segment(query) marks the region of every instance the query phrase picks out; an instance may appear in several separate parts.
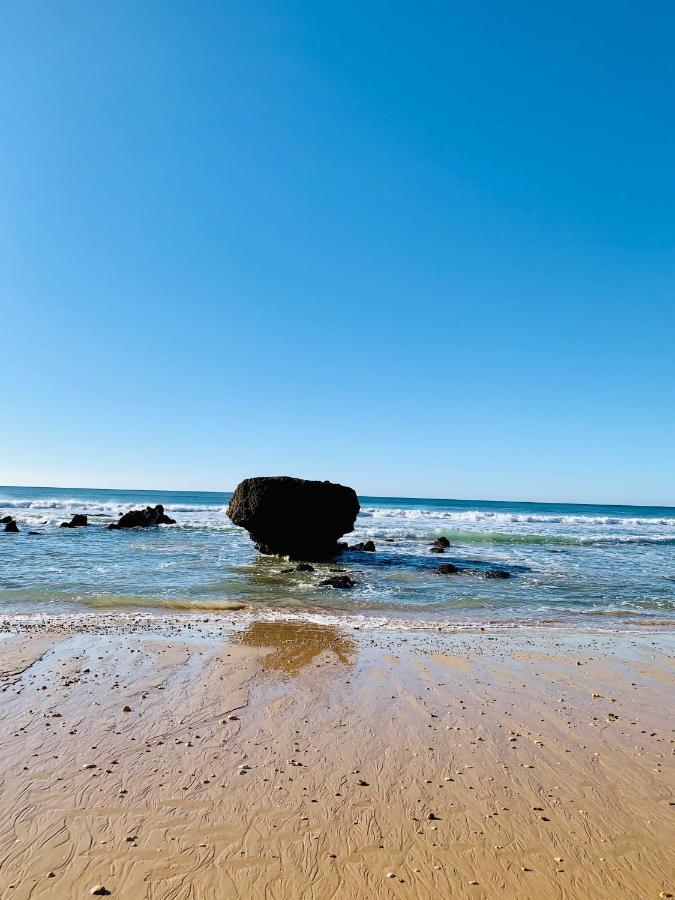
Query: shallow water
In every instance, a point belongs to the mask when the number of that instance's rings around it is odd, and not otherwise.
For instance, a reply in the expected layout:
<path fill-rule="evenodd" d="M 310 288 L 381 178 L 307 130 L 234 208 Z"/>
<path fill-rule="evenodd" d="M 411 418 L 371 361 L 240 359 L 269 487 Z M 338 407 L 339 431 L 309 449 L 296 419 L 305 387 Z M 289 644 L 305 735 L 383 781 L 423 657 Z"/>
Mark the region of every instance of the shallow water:
<path fill-rule="evenodd" d="M 0 533 L 0 613 L 80 613 L 94 610 L 219 612 L 237 609 L 240 605 L 268 612 L 308 612 L 357 615 L 383 622 L 439 622 L 458 625 L 576 623 L 589 627 L 616 628 L 675 623 L 675 508 L 630 507 L 362 497 L 361 512 L 349 541 L 375 540 L 376 554 L 346 553 L 332 565 L 317 566 L 316 573 L 284 573 L 287 562 L 257 554 L 246 533 L 232 525 L 226 515 L 229 493 L 209 493 L 0 487 L 0 515 L 13 514 L 22 530 L 18 535 Z M 161 502 L 179 524 L 143 530 L 111 532 L 104 527 L 127 509 Z M 319 587 L 318 582 L 336 567 L 355 578 L 358 586 L 349 592 Z M 57 525 L 77 512 L 88 514 L 91 525 L 81 529 L 59 529 Z M 445 561 L 475 572 L 444 578 L 432 570 Z M 444 534 L 453 545 L 442 555 L 429 554 L 429 542 Z M 506 580 L 486 580 L 480 573 L 494 567 L 507 568 L 513 576 Z"/>

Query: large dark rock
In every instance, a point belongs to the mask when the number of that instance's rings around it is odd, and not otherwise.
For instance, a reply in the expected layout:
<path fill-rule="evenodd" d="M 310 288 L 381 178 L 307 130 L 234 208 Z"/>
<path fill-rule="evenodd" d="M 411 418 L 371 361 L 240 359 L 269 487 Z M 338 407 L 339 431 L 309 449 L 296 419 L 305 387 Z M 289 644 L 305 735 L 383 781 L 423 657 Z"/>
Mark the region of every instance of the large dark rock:
<path fill-rule="evenodd" d="M 248 531 L 258 550 L 263 553 L 287 556 L 294 559 L 312 560 L 329 558 L 341 552 L 347 546 L 338 544 L 339 537 L 352 531 L 360 507 L 356 493 L 352 488 L 326 481 L 313 481 L 283 476 L 247 478 L 238 485 L 228 506 L 228 515 L 232 522 Z"/>
<path fill-rule="evenodd" d="M 76 514 L 71 518 L 70 522 L 62 522 L 59 527 L 64 528 L 70 528 L 83 527 L 88 525 L 87 515 L 83 514 Z"/>
<path fill-rule="evenodd" d="M 8 524 L 13 521 L 13 520 L 12 516 L 8 515 L 5 516 L 1 518 L 0 519 L 0 524 L 4 525 Z"/>
<path fill-rule="evenodd" d="M 109 524 L 108 529 L 124 529 L 140 527 L 147 527 L 162 524 L 176 524 L 175 520 L 165 515 L 163 506 L 160 504 L 154 507 L 147 506 L 144 510 L 132 510 L 122 515 L 118 522 Z"/>
<path fill-rule="evenodd" d="M 17 523 L 10 517 L 6 517 L 2 520 L 5 522 L 5 526 L 4 531 L 7 533 L 19 533 L 19 529 Z"/>

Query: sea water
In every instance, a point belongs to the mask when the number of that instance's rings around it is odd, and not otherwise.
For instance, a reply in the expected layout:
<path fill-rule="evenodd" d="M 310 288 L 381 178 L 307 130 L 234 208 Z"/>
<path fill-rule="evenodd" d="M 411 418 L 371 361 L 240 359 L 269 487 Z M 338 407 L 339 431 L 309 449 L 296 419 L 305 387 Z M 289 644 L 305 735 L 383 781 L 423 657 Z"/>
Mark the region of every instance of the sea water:
<path fill-rule="evenodd" d="M 156 614 L 170 610 L 195 613 L 233 611 L 239 604 L 264 614 L 339 616 L 368 623 L 426 623 L 472 627 L 516 625 L 565 625 L 598 628 L 656 628 L 675 624 L 675 508 L 398 498 L 360 497 L 361 510 L 349 542 L 375 540 L 376 553 L 347 552 L 331 564 L 317 564 L 315 573 L 297 573 L 283 560 L 258 554 L 245 531 L 234 526 L 226 516 L 229 493 L 0 487 L 0 517 L 10 514 L 19 522 L 20 534 L 0 534 L 0 614 L 83 613 L 97 611 Z M 105 527 L 129 509 L 162 503 L 177 525 L 111 532 Z M 318 584 L 336 568 L 350 575 L 357 584 L 352 590 L 335 590 Z M 87 528 L 61 529 L 58 525 L 76 513 L 87 514 L 90 524 Z M 446 561 L 470 572 L 449 576 L 437 575 L 435 568 Z M 430 554 L 430 542 L 444 535 L 452 545 L 442 554 Z M 512 577 L 502 580 L 485 579 L 481 574 L 492 568 L 508 569 Z"/>

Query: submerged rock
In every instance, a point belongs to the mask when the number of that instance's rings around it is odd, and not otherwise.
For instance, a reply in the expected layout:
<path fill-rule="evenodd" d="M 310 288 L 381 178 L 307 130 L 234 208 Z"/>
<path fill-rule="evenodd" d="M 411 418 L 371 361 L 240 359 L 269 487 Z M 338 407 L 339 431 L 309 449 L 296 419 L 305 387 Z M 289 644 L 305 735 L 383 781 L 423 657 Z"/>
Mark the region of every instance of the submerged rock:
<path fill-rule="evenodd" d="M 19 529 L 17 524 L 12 517 L 8 516 L 3 518 L 2 522 L 4 522 L 5 526 L 4 531 L 7 533 L 19 533 Z"/>
<path fill-rule="evenodd" d="M 454 564 L 449 563 L 447 564 L 443 564 L 435 568 L 434 571 L 436 574 L 445 575 L 450 575 L 459 574 L 461 570 Z"/>
<path fill-rule="evenodd" d="M 317 560 L 331 558 L 347 547 L 338 543 L 339 538 L 352 530 L 360 508 L 357 496 L 352 488 L 326 481 L 312 481 L 284 476 L 247 478 L 238 485 L 228 507 L 228 515 L 233 523 L 246 529 L 260 552 L 288 557 L 292 559 Z"/>
<path fill-rule="evenodd" d="M 88 525 L 88 520 L 87 515 L 83 514 L 76 514 L 71 518 L 70 522 L 62 522 L 59 527 L 62 528 L 68 528 L 83 527 Z"/>
<path fill-rule="evenodd" d="M 484 578 L 489 579 L 505 579 L 510 578 L 512 573 L 506 570 L 497 569 L 493 569 L 482 572 L 475 574 L 481 574 Z"/>
<path fill-rule="evenodd" d="M 326 586 L 341 589 L 348 589 L 355 586 L 355 582 L 347 575 L 340 576 L 333 576 L 320 582 L 320 586 Z"/>
<path fill-rule="evenodd" d="M 499 569 L 490 569 L 486 570 L 482 569 L 461 568 L 453 564 L 444 564 L 437 567 L 433 570 L 436 574 L 445 575 L 453 575 L 458 574 L 467 575 L 471 575 L 488 579 L 505 579 L 511 577 L 510 571 Z"/>
<path fill-rule="evenodd" d="M 433 544 L 431 545 L 431 549 L 437 552 L 442 551 L 450 546 L 450 542 L 446 536 L 442 536 L 434 540 Z"/>
<path fill-rule="evenodd" d="M 132 510 L 122 515 L 118 522 L 109 524 L 107 528 L 115 530 L 142 527 L 147 527 L 162 524 L 166 524 L 171 525 L 176 524 L 175 520 L 165 515 L 163 506 L 160 504 L 154 507 L 147 506 L 144 510 Z"/>

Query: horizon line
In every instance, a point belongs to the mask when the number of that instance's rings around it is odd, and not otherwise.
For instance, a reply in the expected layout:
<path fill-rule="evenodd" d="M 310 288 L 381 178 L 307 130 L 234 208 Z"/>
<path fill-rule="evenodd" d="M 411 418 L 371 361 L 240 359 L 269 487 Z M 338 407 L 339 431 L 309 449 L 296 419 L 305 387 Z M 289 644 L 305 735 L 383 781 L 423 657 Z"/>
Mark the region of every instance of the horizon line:
<path fill-rule="evenodd" d="M 645 508 L 675 510 L 675 505 L 668 504 L 573 501 L 497 499 L 448 497 L 416 496 L 361 493 L 357 492 L 357 497 L 390 500 L 398 499 L 409 501 L 437 501 L 441 502 L 521 504 L 541 505 L 578 506 L 626 507 L 638 509 Z M 13 489 L 29 488 L 35 490 L 68 490 L 115 491 L 140 493 L 144 492 L 159 493 L 228 493 L 232 494 L 235 489 L 222 490 L 181 488 L 166 488 L 96 487 L 65 485 L 9 485 L 0 485 L 0 491 L 4 488 Z M 277 476 L 257 476 L 261 477 L 279 477 Z"/>

